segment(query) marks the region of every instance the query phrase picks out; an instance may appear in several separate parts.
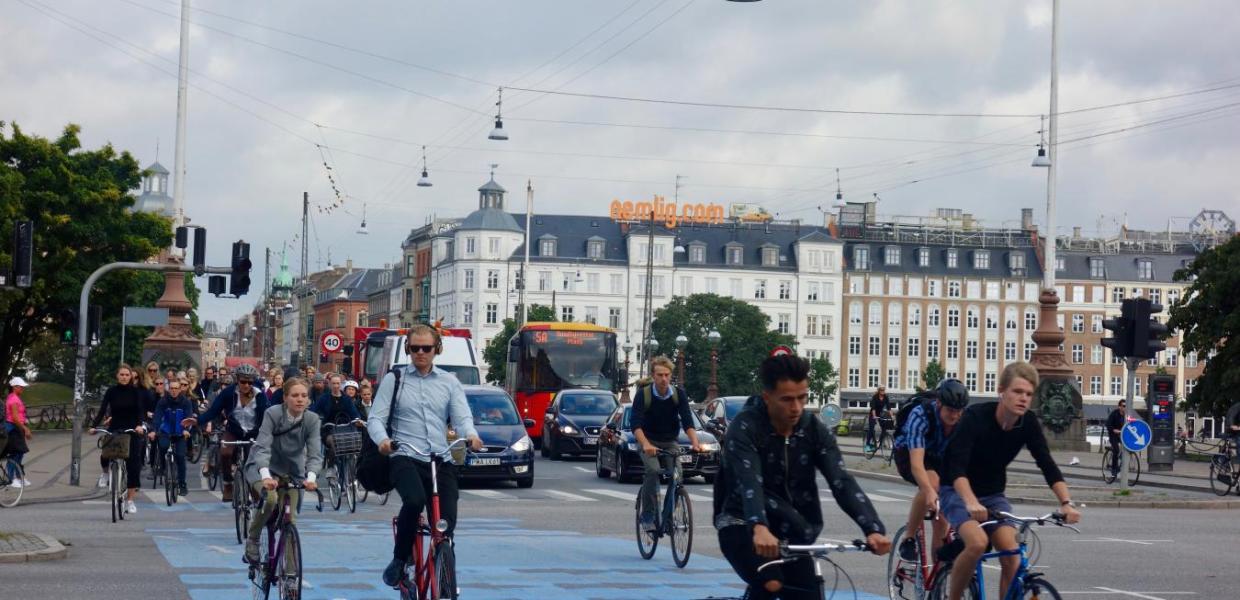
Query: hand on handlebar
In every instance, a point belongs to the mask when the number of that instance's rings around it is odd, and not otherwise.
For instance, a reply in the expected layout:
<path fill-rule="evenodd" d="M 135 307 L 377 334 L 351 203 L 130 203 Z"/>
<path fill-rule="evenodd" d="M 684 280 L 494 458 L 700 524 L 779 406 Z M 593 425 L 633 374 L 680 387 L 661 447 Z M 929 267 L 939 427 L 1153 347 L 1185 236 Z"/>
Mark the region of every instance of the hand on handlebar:
<path fill-rule="evenodd" d="M 270 490 L 274 490 L 277 488 L 278 482 L 275 478 L 269 478 L 271 477 L 262 479 L 262 484 L 265 489 Z"/>
<path fill-rule="evenodd" d="M 304 488 L 309 491 L 317 491 L 317 483 L 309 481 L 304 482 Z"/>
<path fill-rule="evenodd" d="M 469 442 L 469 446 L 472 451 L 477 452 L 483 450 L 483 443 L 479 436 L 473 435 L 468 438 Z"/>
<path fill-rule="evenodd" d="M 866 538 L 866 544 L 872 553 L 879 556 L 886 555 L 891 549 L 892 543 L 891 539 L 884 535 L 877 533 L 871 533 Z"/>
<path fill-rule="evenodd" d="M 775 559 L 779 557 L 780 552 L 779 541 L 770 531 L 766 526 L 758 524 L 754 528 L 753 541 L 755 553 L 764 558 L 771 559 Z"/>
<path fill-rule="evenodd" d="M 1074 507 L 1070 505 L 1063 505 L 1061 508 L 1061 512 L 1063 516 L 1063 521 L 1068 524 L 1074 524 L 1079 523 L 1081 516 L 1079 511 Z"/>
<path fill-rule="evenodd" d="M 986 522 L 990 517 L 990 511 L 984 506 L 975 500 L 974 502 L 966 504 L 966 509 L 973 520 L 980 522 Z"/>
<path fill-rule="evenodd" d="M 393 451 L 392 440 L 389 438 L 380 443 L 378 447 L 378 451 L 385 456 L 391 455 Z"/>
<path fill-rule="evenodd" d="M 659 449 L 653 445 L 647 444 L 642 446 L 642 450 L 645 455 L 649 457 L 655 457 L 658 453 Z"/>

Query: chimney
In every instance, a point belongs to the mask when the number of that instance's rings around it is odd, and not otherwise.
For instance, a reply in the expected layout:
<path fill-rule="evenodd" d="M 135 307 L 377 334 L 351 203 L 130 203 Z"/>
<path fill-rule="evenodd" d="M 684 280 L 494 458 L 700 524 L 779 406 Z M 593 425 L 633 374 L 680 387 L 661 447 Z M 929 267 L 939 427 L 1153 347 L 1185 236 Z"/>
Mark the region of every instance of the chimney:
<path fill-rule="evenodd" d="M 1080 231 L 1082 231 L 1080 226 L 1073 226 L 1073 240 L 1080 240 L 1082 236 Z"/>
<path fill-rule="evenodd" d="M 353 264 L 351 258 L 347 258 L 346 261 L 346 272 L 352 272 L 353 268 Z"/>
<path fill-rule="evenodd" d="M 1033 209 L 1029 208 L 1021 208 L 1021 227 L 1023 231 L 1031 231 L 1035 230 L 1035 226 L 1033 222 Z"/>

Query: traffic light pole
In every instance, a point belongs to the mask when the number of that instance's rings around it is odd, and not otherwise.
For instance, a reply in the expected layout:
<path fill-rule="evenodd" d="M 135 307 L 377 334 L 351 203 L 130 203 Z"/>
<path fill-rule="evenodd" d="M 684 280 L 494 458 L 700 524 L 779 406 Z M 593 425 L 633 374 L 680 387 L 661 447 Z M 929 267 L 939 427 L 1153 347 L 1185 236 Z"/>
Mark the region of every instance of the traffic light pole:
<path fill-rule="evenodd" d="M 117 262 L 101 266 L 88 277 L 81 291 L 79 301 L 76 364 L 74 380 L 73 429 L 71 452 L 70 484 L 76 486 L 80 485 L 82 447 L 82 437 L 84 426 L 84 397 L 87 362 L 89 355 L 89 295 L 94 286 L 103 275 L 117 270 L 194 273 L 200 275 L 205 273 L 220 274 L 230 274 L 233 270 L 228 267 L 200 267 L 193 265 L 174 263 L 155 263 Z"/>
<path fill-rule="evenodd" d="M 1130 416 L 1135 413 L 1134 400 L 1134 390 L 1137 379 L 1137 369 L 1140 362 L 1139 358 L 1128 357 L 1124 359 L 1127 372 L 1127 383 L 1124 422 L 1121 426 L 1121 441 L 1119 449 L 1120 461 L 1120 470 L 1122 474 L 1122 490 L 1126 492 L 1130 487 L 1128 467 L 1128 450 L 1122 443 L 1123 427 L 1126 427 Z"/>

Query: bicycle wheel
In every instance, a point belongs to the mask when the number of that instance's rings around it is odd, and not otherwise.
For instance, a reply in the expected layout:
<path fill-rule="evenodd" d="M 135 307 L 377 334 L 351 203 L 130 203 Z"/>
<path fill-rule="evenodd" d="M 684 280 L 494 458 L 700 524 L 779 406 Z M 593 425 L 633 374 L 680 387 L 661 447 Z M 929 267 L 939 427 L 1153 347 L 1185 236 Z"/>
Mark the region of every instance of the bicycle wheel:
<path fill-rule="evenodd" d="M 945 568 L 940 569 L 938 575 L 935 576 L 935 580 L 929 596 L 929 600 L 948 600 L 950 596 L 948 594 L 950 578 L 950 574 L 952 565 L 946 565 Z M 976 600 L 981 597 L 980 589 L 976 577 L 971 577 L 968 585 L 965 589 L 962 595 L 962 600 Z"/>
<path fill-rule="evenodd" d="M 1117 473 L 1111 469 L 1112 452 L 1110 448 L 1108 448 L 1104 451 L 1101 466 L 1103 483 L 1109 484 L 1113 483 L 1117 477 Z"/>
<path fill-rule="evenodd" d="M 0 468 L 4 469 L 4 473 L 0 474 L 0 482 L 4 484 L 0 489 L 0 506 L 11 508 L 18 504 L 24 491 L 24 470 L 20 464 L 11 458 L 0 464 Z M 20 435 L 20 430 L 13 433 Z M 14 487 L 14 483 L 19 484 Z"/>
<path fill-rule="evenodd" d="M 674 563 L 679 568 L 684 568 L 687 564 L 691 555 L 693 536 L 693 524 L 691 503 L 687 493 L 682 487 L 678 487 L 672 512 L 670 533 Z"/>
<path fill-rule="evenodd" d="M 125 492 L 121 482 L 120 461 L 116 460 L 109 461 L 109 484 L 111 492 L 111 498 L 113 523 L 119 520 L 124 520 L 125 510 Z"/>
<path fill-rule="evenodd" d="M 888 462 L 891 462 L 892 458 L 892 439 L 889 433 L 885 429 L 880 438 L 878 451 L 883 459 Z"/>
<path fill-rule="evenodd" d="M 1230 458 L 1224 455 L 1217 455 L 1211 460 L 1209 475 L 1211 488 L 1214 493 L 1219 496 L 1226 496 L 1235 484 L 1234 478 L 1232 476 L 1232 467 Z"/>
<path fill-rule="evenodd" d="M 203 447 L 206 443 L 205 439 L 192 434 L 187 443 L 187 460 L 191 463 L 198 464 L 203 454 Z"/>
<path fill-rule="evenodd" d="M 390 496 L 390 491 L 381 495 L 380 504 L 382 506 L 387 504 Z"/>
<path fill-rule="evenodd" d="M 300 596 L 302 584 L 302 558 L 298 531 L 294 523 L 287 523 L 282 527 L 281 543 L 283 547 L 282 558 L 276 566 L 276 573 L 274 579 L 277 587 L 279 598 L 283 600 L 297 600 Z"/>
<path fill-rule="evenodd" d="M 339 510 L 341 506 L 343 494 L 339 480 L 335 475 L 330 475 L 328 478 L 327 490 L 329 498 L 329 503 L 333 506 L 334 510 Z"/>
<path fill-rule="evenodd" d="M 642 526 L 642 515 L 644 503 L 640 491 L 635 506 L 635 528 L 639 552 L 642 558 L 648 560 L 652 558 L 655 552 L 658 541 L 658 537 L 654 531 L 647 531 Z"/>
<path fill-rule="evenodd" d="M 210 490 L 215 491 L 219 485 L 221 477 L 219 466 L 219 446 L 213 446 L 208 457 L 208 465 L 207 482 Z"/>
<path fill-rule="evenodd" d="M 455 600 L 457 596 L 457 586 L 455 568 L 455 556 L 453 547 L 450 541 L 445 540 L 436 546 L 434 554 L 434 579 L 430 596 L 431 600 Z"/>
<path fill-rule="evenodd" d="M 1138 483 L 1141 473 L 1141 462 L 1139 453 L 1129 452 L 1128 459 L 1129 485 L 1135 485 Z"/>
<path fill-rule="evenodd" d="M 239 544 L 243 543 L 248 530 L 250 520 L 248 503 L 243 501 L 238 503 L 236 499 L 238 494 L 243 493 L 240 489 L 234 488 L 234 518 L 237 543 Z"/>
<path fill-rule="evenodd" d="M 165 456 L 162 471 L 162 476 L 164 481 L 165 499 L 168 506 L 175 504 L 177 500 L 175 478 L 172 472 L 173 466 L 172 461 Z"/>
<path fill-rule="evenodd" d="M 889 600 L 923 600 L 925 595 L 920 579 L 920 558 L 917 561 L 905 561 L 900 557 L 899 550 L 901 544 L 906 536 L 907 526 L 901 526 L 891 538 L 893 542 L 892 550 L 888 554 L 886 582 L 888 582 Z M 918 538 L 918 552 L 921 556 L 921 542 Z M 911 594 L 905 595 L 905 589 L 911 590 Z"/>
<path fill-rule="evenodd" d="M 260 533 L 259 544 L 260 559 L 258 563 L 249 565 L 252 576 L 252 600 L 267 600 L 273 579 L 273 574 L 269 571 L 270 561 L 269 549 L 277 548 L 271 537 L 275 533 L 271 527 L 264 527 Z"/>
<path fill-rule="evenodd" d="M 1038 577 L 1032 577 L 1023 582 L 1023 593 L 1019 598 L 1033 600 L 1062 600 L 1062 598 L 1057 590 L 1048 582 Z"/>
<path fill-rule="evenodd" d="M 352 476 L 352 460 L 350 459 L 344 469 L 344 473 L 345 477 L 342 481 L 342 495 L 346 496 L 346 500 L 349 508 L 349 513 L 355 513 L 357 506 L 357 488 L 356 483 Z"/>

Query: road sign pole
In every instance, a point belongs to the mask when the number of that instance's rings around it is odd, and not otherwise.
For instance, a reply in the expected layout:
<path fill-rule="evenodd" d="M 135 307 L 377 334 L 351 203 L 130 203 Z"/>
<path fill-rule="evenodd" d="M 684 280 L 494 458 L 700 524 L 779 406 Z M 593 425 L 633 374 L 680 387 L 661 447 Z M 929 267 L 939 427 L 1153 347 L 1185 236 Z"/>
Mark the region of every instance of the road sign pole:
<path fill-rule="evenodd" d="M 1121 427 L 1126 427 L 1130 416 L 1130 411 L 1135 412 L 1134 401 L 1134 389 L 1136 381 L 1136 373 L 1138 364 L 1140 359 L 1130 357 L 1125 359 L 1127 371 L 1127 386 L 1125 408 L 1124 423 Z M 1125 491 L 1129 490 L 1130 486 L 1128 471 L 1128 452 L 1121 439 L 1120 448 L 1118 450 L 1120 454 L 1120 468 L 1122 476 L 1122 485 L 1121 490 Z M 1121 438 L 1123 434 L 1123 429 L 1121 429 Z"/>

